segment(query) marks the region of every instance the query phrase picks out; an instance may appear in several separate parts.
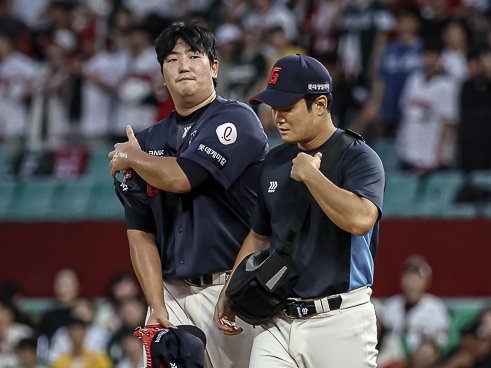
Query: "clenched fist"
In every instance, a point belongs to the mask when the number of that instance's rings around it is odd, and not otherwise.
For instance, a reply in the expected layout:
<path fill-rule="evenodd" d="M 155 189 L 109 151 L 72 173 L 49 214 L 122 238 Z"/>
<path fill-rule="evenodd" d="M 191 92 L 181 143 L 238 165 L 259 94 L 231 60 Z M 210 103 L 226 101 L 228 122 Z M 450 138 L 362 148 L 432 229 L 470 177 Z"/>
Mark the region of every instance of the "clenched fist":
<path fill-rule="evenodd" d="M 301 151 L 297 156 L 292 162 L 292 167 L 290 177 L 297 181 L 303 182 L 307 176 L 308 176 L 312 169 L 319 170 L 322 156 L 322 153 L 318 152 L 313 156 L 307 154 Z"/>

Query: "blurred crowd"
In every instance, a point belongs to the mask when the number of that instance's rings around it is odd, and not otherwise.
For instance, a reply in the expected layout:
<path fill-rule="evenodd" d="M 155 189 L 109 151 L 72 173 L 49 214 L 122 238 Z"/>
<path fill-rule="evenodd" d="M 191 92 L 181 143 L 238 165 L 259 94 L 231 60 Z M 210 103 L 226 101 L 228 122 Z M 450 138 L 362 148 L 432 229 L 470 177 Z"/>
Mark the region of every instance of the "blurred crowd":
<path fill-rule="evenodd" d="M 144 324 L 147 307 L 139 286 L 132 273 L 117 273 L 108 281 L 106 295 L 91 300 L 83 295 L 83 286 L 76 271 L 70 268 L 58 270 L 53 280 L 53 299 L 46 299 L 43 305 L 36 306 L 34 300 L 27 300 L 22 286 L 14 281 L 8 281 L 0 285 L 0 368 L 67 368 L 80 367 L 103 368 L 142 368 L 142 342 L 132 334 L 136 328 Z M 401 266 L 400 281 L 400 292 L 387 298 L 374 298 L 378 333 L 378 368 L 491 368 L 491 307 L 484 304 L 467 314 L 466 319 L 460 320 L 445 300 L 429 292 L 432 278 L 432 268 L 423 256 L 415 254 L 408 257 Z"/>
<path fill-rule="evenodd" d="M 360 132 L 370 142 L 382 137 L 394 140 L 402 169 L 417 176 L 445 168 L 461 168 L 466 171 L 491 168 L 491 124 L 487 123 L 491 112 L 491 6 L 488 0 L 151 0 L 145 1 L 129 0 L 0 0 L 0 144 L 19 148 L 23 153 L 14 166 L 17 174 L 26 176 L 38 173 L 45 153 L 50 153 L 51 160 L 62 161 L 63 169 L 53 170 L 62 175 L 79 174 L 88 155 L 85 149 L 121 139 L 127 122 L 137 131 L 165 117 L 174 107 L 165 88 L 153 48 L 153 40 L 166 25 L 177 20 L 202 22 L 215 32 L 220 54 L 220 70 L 217 91 L 221 96 L 245 101 L 266 83 L 268 71 L 275 60 L 287 54 L 306 53 L 319 59 L 326 65 L 334 80 L 334 99 L 331 111 L 336 125 Z M 261 106 L 257 112 L 274 146 L 279 141 L 267 108 Z"/>
<path fill-rule="evenodd" d="M 36 313 L 26 313 L 26 305 L 22 303 L 25 297 L 22 286 L 13 281 L 4 283 L 0 290 L 0 368 L 40 368 L 45 367 L 62 368 L 81 367 L 104 368 L 114 367 L 119 368 L 140 368 L 143 354 L 141 342 L 132 335 L 135 328 L 143 325 L 147 308 L 138 284 L 132 274 L 118 273 L 108 282 L 106 297 L 95 300 L 84 297 L 81 292 L 80 280 L 75 270 L 67 268 L 59 271 L 54 278 L 53 285 L 54 300 Z"/>
<path fill-rule="evenodd" d="M 443 299 L 428 292 L 432 278 L 432 268 L 423 256 L 414 254 L 408 257 L 402 265 L 400 277 L 400 293 L 381 301 L 375 301 L 377 319 L 378 341 L 378 368 L 480 368 L 491 367 L 491 306 L 483 307 L 474 318 L 470 318 L 458 325 L 456 324 L 457 318 L 452 313 Z M 457 341 L 450 341 L 451 329 L 456 329 Z"/>

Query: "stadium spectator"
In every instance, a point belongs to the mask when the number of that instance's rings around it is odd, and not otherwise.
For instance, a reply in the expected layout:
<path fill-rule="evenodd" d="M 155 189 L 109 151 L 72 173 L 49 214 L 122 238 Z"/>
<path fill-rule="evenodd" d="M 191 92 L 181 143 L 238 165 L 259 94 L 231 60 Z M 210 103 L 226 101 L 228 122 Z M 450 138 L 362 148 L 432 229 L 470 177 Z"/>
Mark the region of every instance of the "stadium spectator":
<path fill-rule="evenodd" d="M 73 269 L 65 268 L 57 272 L 54 279 L 53 289 L 55 298 L 54 305 L 43 313 L 38 324 L 38 330 L 39 334 L 46 337 L 49 341 L 58 328 L 66 325 L 70 318 L 71 309 L 76 303 L 79 297 L 80 289 L 80 281 L 78 275 Z"/>
<path fill-rule="evenodd" d="M 423 68 L 411 74 L 405 84 L 401 97 L 402 120 L 396 136 L 396 146 L 402 169 L 410 173 L 418 176 L 442 169 L 448 168 L 454 164 L 455 156 L 455 128 L 458 121 L 458 87 L 454 78 L 444 73 L 441 68 L 440 59 L 442 45 L 440 43 L 426 42 L 423 51 Z"/>
<path fill-rule="evenodd" d="M 143 24 L 135 24 L 127 30 L 124 48 L 118 52 L 112 62 L 112 71 L 119 75 L 117 87 L 117 99 L 114 124 L 110 128 L 110 132 L 114 137 L 119 137 L 127 124 L 131 123 L 134 129 L 138 131 L 147 126 L 148 122 L 156 121 L 158 101 L 157 96 L 162 88 L 162 79 L 159 65 L 155 59 L 155 54 L 148 29 Z"/>
<path fill-rule="evenodd" d="M 393 138 L 398 127 L 401 118 L 400 103 L 400 97 L 406 81 L 410 74 L 421 68 L 422 64 L 422 49 L 423 43 L 418 33 L 420 25 L 419 9 L 415 6 L 400 7 L 396 12 L 396 28 L 395 37 L 385 47 L 380 60 L 376 65 L 372 83 L 371 94 L 369 99 L 353 122 L 352 126 L 354 130 L 359 132 L 367 139 L 381 135 Z M 369 129 L 372 124 L 374 129 Z"/>
<path fill-rule="evenodd" d="M 467 56 L 467 60 L 469 71 L 469 78 L 463 82 L 460 92 L 460 96 L 458 104 L 460 113 L 459 119 L 460 121 L 457 139 L 459 155 L 460 167 L 466 174 L 476 170 L 487 170 L 491 169 L 491 147 L 488 142 L 491 136 L 491 124 L 489 124 L 489 119 L 491 112 L 491 72 L 486 70 L 486 59 L 487 55 L 491 55 L 491 51 L 481 50 L 473 50 Z"/>
<path fill-rule="evenodd" d="M 377 345 L 376 347 L 378 351 L 377 360 L 377 368 L 405 368 L 406 357 L 402 340 L 400 336 L 387 328 L 384 318 L 383 302 L 376 299 L 373 299 L 377 321 Z"/>
<path fill-rule="evenodd" d="M 131 334 L 135 329 L 135 328 L 144 324 L 146 312 L 146 306 L 141 299 L 131 298 L 132 299 L 127 299 L 122 302 L 118 309 L 117 317 L 115 317 L 121 321 L 120 327 L 112 333 L 107 344 L 107 351 L 111 358 L 115 364 L 121 361 L 124 357 L 125 353 L 123 343 L 124 345 L 124 338 L 127 334 Z M 139 342 L 141 348 L 141 341 L 140 343 Z"/>
<path fill-rule="evenodd" d="M 82 321 L 85 325 L 84 347 L 92 351 L 105 352 L 105 348 L 109 338 L 109 332 L 104 328 L 94 323 L 95 311 L 95 307 L 92 301 L 86 298 L 79 298 L 72 307 L 70 313 L 70 319 L 77 319 Z M 52 362 L 56 361 L 62 354 L 66 354 L 73 349 L 72 341 L 69 337 L 69 327 L 63 326 L 58 328 L 52 337 L 49 350 L 49 361 Z"/>
<path fill-rule="evenodd" d="M 50 367 L 55 368 L 87 367 L 96 368 L 111 368 L 112 366 L 110 358 L 105 353 L 89 350 L 85 344 L 86 340 L 85 339 L 87 331 L 87 326 L 85 322 L 79 319 L 73 318 L 69 320 L 67 326 L 68 336 L 72 347 L 70 352 L 63 354 L 52 363 Z"/>
<path fill-rule="evenodd" d="M 128 300 L 141 297 L 141 289 L 135 278 L 132 274 L 125 272 L 118 272 L 110 279 L 107 288 L 105 300 L 98 304 L 95 319 L 96 324 L 103 327 L 108 331 L 112 333 L 121 327 L 120 309 L 123 304 Z"/>
<path fill-rule="evenodd" d="M 33 322 L 29 316 L 21 309 L 21 303 L 24 299 L 24 288 L 18 283 L 14 281 L 5 281 L 0 287 L 0 302 L 4 303 L 13 307 L 15 315 L 15 322 L 19 323 L 33 327 Z"/>
<path fill-rule="evenodd" d="M 460 341 L 458 346 L 446 356 L 438 367 L 439 368 L 486 368 L 491 367 L 491 339 L 489 335 L 486 335 L 479 319 L 463 326 L 460 332 Z"/>
<path fill-rule="evenodd" d="M 27 150 L 33 151 L 52 150 L 61 146 L 70 128 L 69 107 L 74 96 L 74 76 L 72 72 L 73 54 L 78 46 L 76 35 L 69 29 L 60 29 L 53 32 L 53 37 L 45 48 L 46 54 L 46 60 L 40 67 L 33 81 L 33 93 L 29 117 L 30 121 L 27 134 Z"/>
<path fill-rule="evenodd" d="M 143 351 L 142 346 L 140 341 L 134 338 L 133 334 L 130 332 L 126 332 L 122 337 L 121 347 L 123 354 L 123 358 L 120 362 L 115 365 L 115 368 L 140 368 L 143 357 Z"/>
<path fill-rule="evenodd" d="M 431 267 L 423 257 L 419 255 L 412 255 L 407 258 L 403 264 L 401 272 L 401 293 L 391 297 L 386 300 L 383 314 L 385 323 L 388 329 L 397 334 L 403 339 L 407 349 L 406 355 L 408 356 L 418 348 L 422 343 L 428 339 L 434 340 L 440 346 L 444 346 L 447 341 L 447 335 L 450 323 L 450 318 L 446 307 L 443 301 L 438 297 L 426 292 L 430 285 L 432 274 Z"/>
<path fill-rule="evenodd" d="M 17 345 L 21 339 L 31 337 L 33 332 L 29 326 L 21 324 L 15 322 L 15 309 L 10 305 L 0 302 L 0 367 L 5 368 L 18 368 L 19 361 L 15 350 Z"/>
<path fill-rule="evenodd" d="M 468 77 L 468 67 L 466 57 L 471 44 L 471 32 L 465 21 L 457 18 L 452 18 L 446 25 L 443 30 L 443 35 L 444 47 L 441 56 L 441 62 L 444 71 L 452 76 L 460 83 Z"/>
<path fill-rule="evenodd" d="M 438 343 L 431 339 L 427 339 L 422 342 L 412 353 L 408 360 L 408 363 L 405 368 L 436 368 L 436 364 L 440 358 L 440 352 L 441 348 Z"/>
<path fill-rule="evenodd" d="M 25 338 L 20 340 L 16 347 L 16 351 L 18 358 L 18 364 L 17 368 L 47 368 L 47 366 L 39 361 L 37 354 L 37 343 L 36 339 L 32 338 Z"/>
<path fill-rule="evenodd" d="M 15 148 L 21 143 L 20 139 L 24 137 L 28 123 L 28 112 L 26 100 L 30 94 L 32 85 L 32 81 L 38 72 L 36 62 L 18 51 L 16 45 L 16 35 L 12 30 L 4 28 L 3 23 L 0 29 L 0 142 L 8 143 Z"/>

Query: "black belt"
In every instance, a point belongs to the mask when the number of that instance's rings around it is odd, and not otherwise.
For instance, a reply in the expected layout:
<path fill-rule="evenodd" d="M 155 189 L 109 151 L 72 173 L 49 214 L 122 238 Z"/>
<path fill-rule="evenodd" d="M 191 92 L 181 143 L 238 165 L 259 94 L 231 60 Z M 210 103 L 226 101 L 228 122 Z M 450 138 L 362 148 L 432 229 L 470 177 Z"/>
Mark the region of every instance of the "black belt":
<path fill-rule="evenodd" d="M 225 274 L 227 278 L 230 273 L 229 271 L 226 272 L 210 273 L 199 276 L 200 277 L 190 278 L 184 279 L 184 282 L 189 285 L 193 286 L 197 286 L 199 287 L 204 286 L 217 285 L 224 284 L 219 282 L 215 283 L 214 279 L 218 278 L 221 274 Z"/>
<path fill-rule="evenodd" d="M 287 304 L 284 309 L 286 315 L 291 318 L 303 318 L 318 314 L 315 304 L 314 300 L 289 300 Z M 342 299 L 340 295 L 327 299 L 328 304 L 331 311 L 340 309 L 342 303 Z"/>

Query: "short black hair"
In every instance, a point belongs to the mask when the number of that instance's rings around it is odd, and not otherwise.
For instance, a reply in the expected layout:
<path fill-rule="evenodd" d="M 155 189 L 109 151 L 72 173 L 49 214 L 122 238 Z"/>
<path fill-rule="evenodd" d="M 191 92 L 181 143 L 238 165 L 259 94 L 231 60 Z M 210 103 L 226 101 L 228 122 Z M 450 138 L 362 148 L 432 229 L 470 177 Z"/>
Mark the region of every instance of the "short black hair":
<path fill-rule="evenodd" d="M 22 338 L 18 343 L 16 347 L 19 350 L 29 349 L 35 351 L 37 348 L 37 340 L 33 338 Z"/>
<path fill-rule="evenodd" d="M 312 105 L 316 99 L 320 96 L 323 96 L 320 94 L 307 94 L 303 97 L 307 105 L 307 108 L 310 113 L 312 106 Z M 331 105 L 332 99 L 332 93 L 324 94 L 324 97 L 325 95 L 328 101 L 328 109 Z"/>
<path fill-rule="evenodd" d="M 212 32 L 203 26 L 196 24 L 187 24 L 183 22 L 177 22 L 172 24 L 161 32 L 156 41 L 155 48 L 159 64 L 162 67 L 164 60 L 172 51 L 178 39 L 182 39 L 190 47 L 193 52 L 199 52 L 207 55 L 211 65 L 214 61 L 218 59 L 218 54 L 216 40 Z"/>

